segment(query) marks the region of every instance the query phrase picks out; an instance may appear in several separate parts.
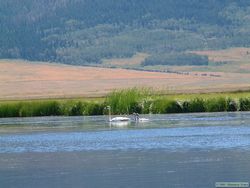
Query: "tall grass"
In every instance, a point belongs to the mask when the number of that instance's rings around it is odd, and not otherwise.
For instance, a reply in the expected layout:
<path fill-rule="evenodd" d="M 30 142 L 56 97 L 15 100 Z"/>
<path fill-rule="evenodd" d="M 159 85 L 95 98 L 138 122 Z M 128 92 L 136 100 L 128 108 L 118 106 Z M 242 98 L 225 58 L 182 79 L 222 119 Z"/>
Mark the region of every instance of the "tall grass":
<path fill-rule="evenodd" d="M 250 98 L 240 98 L 239 101 L 240 111 L 250 111 Z"/>
<path fill-rule="evenodd" d="M 235 98 L 219 95 L 202 98 L 202 94 L 200 97 L 196 97 L 176 99 L 168 96 L 161 96 L 149 89 L 145 89 L 131 88 L 133 89 L 119 90 L 115 91 L 108 95 L 105 100 L 89 100 L 89 101 L 78 99 L 80 100 L 51 100 L 10 102 L 0 102 L 0 117 L 22 117 L 45 116 L 71 116 L 94 115 L 102 115 L 107 113 L 106 106 L 111 106 L 112 114 L 132 114 L 133 112 L 147 114 L 151 113 L 155 114 L 176 113 L 212 112 L 235 111 L 250 111 L 250 97 L 245 97 Z"/>
<path fill-rule="evenodd" d="M 142 111 L 142 107 L 143 99 L 144 99 L 150 96 L 150 91 L 147 89 L 143 89 L 133 88 L 131 89 L 127 89 L 115 91 L 110 94 L 107 98 L 106 100 L 106 104 L 110 106 L 113 114 L 130 114 L 134 112 L 139 113 L 143 112 Z"/>
<path fill-rule="evenodd" d="M 226 101 L 226 111 L 231 112 L 233 112 L 239 110 L 239 104 L 234 100 L 230 98 L 227 98 Z"/>
<path fill-rule="evenodd" d="M 42 101 L 44 102 L 38 101 L 40 102 L 23 102 L 15 104 L 11 104 L 16 106 L 15 110 L 16 109 L 18 108 L 19 111 L 18 112 L 19 117 L 23 117 L 38 116 L 57 116 L 62 115 L 62 109 L 59 102 L 55 101 Z"/>
<path fill-rule="evenodd" d="M 85 109 L 86 103 L 79 101 L 68 101 L 66 102 L 61 104 L 61 111 L 63 115 L 68 116 L 79 116 L 84 115 L 84 111 Z"/>
<path fill-rule="evenodd" d="M 165 99 L 166 98 L 161 98 L 163 99 L 158 99 L 153 102 L 152 105 L 151 113 L 155 114 L 159 114 L 174 113 L 180 113 L 182 112 L 182 108 L 180 104 L 177 101 Z"/>
<path fill-rule="evenodd" d="M 226 99 L 221 97 L 218 98 L 208 99 L 205 103 L 206 112 L 222 112 L 227 110 L 227 106 Z"/>
<path fill-rule="evenodd" d="M 93 102 L 95 103 L 91 102 L 93 103 L 87 103 L 87 104 L 84 110 L 83 114 L 86 115 L 90 116 L 93 115 L 102 115 L 104 114 L 105 104 L 103 103 L 99 104 L 101 103 L 97 103 Z"/>
<path fill-rule="evenodd" d="M 6 117 L 19 117 L 19 112 L 21 108 L 21 105 L 18 103 L 3 103 L 5 104 L 1 104 L 0 107 L 0 116 L 1 118 Z"/>
<path fill-rule="evenodd" d="M 202 112 L 205 112 L 206 111 L 205 104 L 205 100 L 204 100 L 200 98 L 197 98 L 193 99 L 189 101 L 184 101 L 182 105 L 183 112 L 186 113 Z"/>

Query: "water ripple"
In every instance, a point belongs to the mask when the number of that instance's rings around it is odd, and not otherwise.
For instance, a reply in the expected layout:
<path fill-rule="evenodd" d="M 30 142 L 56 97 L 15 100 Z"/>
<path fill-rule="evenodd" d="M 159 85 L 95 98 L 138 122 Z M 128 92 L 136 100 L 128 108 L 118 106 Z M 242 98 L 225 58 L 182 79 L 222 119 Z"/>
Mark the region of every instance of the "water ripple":
<path fill-rule="evenodd" d="M 231 126 L 215 126 L 211 127 L 193 127 L 171 128 L 144 129 L 132 130 L 120 130 L 102 131 L 80 132 L 43 133 L 22 134 L 4 135 L 0 136 L 0 153 L 11 153 L 34 152 L 43 152 L 78 151 L 101 150 L 118 150 L 139 149 L 143 150 L 154 149 L 165 149 L 170 151 L 194 149 L 204 149 L 208 150 L 213 149 L 228 149 L 237 148 L 250 149 L 250 127 L 244 126 L 239 126 L 235 127 Z"/>

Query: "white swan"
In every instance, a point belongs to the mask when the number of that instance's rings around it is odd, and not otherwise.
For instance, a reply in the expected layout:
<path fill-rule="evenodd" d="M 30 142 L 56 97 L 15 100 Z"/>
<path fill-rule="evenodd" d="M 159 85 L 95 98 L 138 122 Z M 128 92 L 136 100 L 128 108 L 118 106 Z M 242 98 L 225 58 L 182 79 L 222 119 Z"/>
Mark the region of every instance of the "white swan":
<path fill-rule="evenodd" d="M 149 120 L 150 119 L 144 118 L 140 118 L 138 113 L 133 113 L 134 117 L 134 120 L 137 122 L 148 122 Z"/>
<path fill-rule="evenodd" d="M 126 117 L 119 117 L 111 118 L 111 107 L 109 106 L 107 106 L 107 108 L 109 111 L 109 122 L 127 122 L 131 120 L 130 118 Z"/>
<path fill-rule="evenodd" d="M 149 119 L 145 118 L 139 118 L 138 122 L 149 122 Z"/>

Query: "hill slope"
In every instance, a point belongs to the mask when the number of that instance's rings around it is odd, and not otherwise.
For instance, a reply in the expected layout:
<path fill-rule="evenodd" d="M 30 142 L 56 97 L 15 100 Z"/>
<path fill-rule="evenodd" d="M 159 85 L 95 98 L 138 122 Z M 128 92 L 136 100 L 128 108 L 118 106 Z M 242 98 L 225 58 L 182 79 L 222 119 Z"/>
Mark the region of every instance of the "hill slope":
<path fill-rule="evenodd" d="M 140 66 L 157 65 L 191 65 L 202 66 L 210 64 L 207 55 L 188 54 L 186 51 L 202 50 L 207 49 L 220 49 L 232 47 L 249 47 L 250 21 L 250 2 L 247 0 L 207 0 L 151 0 L 58 0 L 0 0 L 0 58 L 19 58 L 31 60 L 51 61 L 77 65 L 94 65 L 102 66 L 103 60 L 117 58 L 128 58 L 140 53 L 148 54 L 147 58 L 142 61 Z"/>
<path fill-rule="evenodd" d="M 249 90 L 250 86 L 250 74 L 226 73 L 207 73 L 197 72 L 185 75 L 171 73 L 164 73 L 137 71 L 131 70 L 88 67 L 63 65 L 43 63 L 39 63 L 19 61 L 8 61 L 0 60 L 0 100 L 54 98 L 89 97 L 96 97 L 106 95 L 115 89 L 121 89 L 135 87 L 148 87 L 160 90 L 167 93 L 184 93 L 215 92 L 243 90 Z"/>

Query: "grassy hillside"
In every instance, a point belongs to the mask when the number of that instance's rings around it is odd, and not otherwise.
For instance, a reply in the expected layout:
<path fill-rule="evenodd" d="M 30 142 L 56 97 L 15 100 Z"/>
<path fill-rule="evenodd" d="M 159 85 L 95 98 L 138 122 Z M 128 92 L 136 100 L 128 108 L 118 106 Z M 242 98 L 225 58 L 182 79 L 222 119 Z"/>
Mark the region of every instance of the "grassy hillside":
<path fill-rule="evenodd" d="M 13 99 L 30 99 L 53 98 L 97 97 L 103 96 L 115 89 L 124 89 L 134 87 L 148 87 L 156 90 L 160 90 L 165 93 L 197 93 L 235 91 L 240 90 L 245 91 L 250 89 L 250 76 L 247 72 L 249 65 L 245 64 L 235 64 L 233 71 L 240 72 L 244 69 L 246 73 L 222 72 L 203 72 L 194 71 L 198 66 L 189 66 L 190 72 L 181 72 L 188 66 L 170 66 L 174 69 L 176 69 L 180 72 L 169 71 L 169 65 L 167 68 L 168 73 L 164 73 L 148 71 L 143 71 L 120 69 L 116 69 L 93 67 L 75 66 L 42 62 L 19 61 L 5 60 L 0 60 L 0 100 Z M 124 61 L 106 62 L 106 66 L 116 66 L 115 62 L 120 66 L 120 63 L 125 63 L 129 60 L 136 69 L 139 62 L 148 56 L 140 53 L 132 58 L 128 58 Z M 160 70 L 165 70 L 166 66 L 158 66 Z M 228 69 L 227 65 L 219 67 L 222 69 Z M 158 67 L 151 66 L 151 69 L 157 69 Z M 203 67 L 208 69 L 208 66 L 201 66 Z M 213 66 L 218 69 L 218 66 Z"/>
<path fill-rule="evenodd" d="M 211 49 L 220 49 L 232 47 L 250 47 L 250 38 L 248 37 L 250 33 L 249 24 L 250 2 L 246 0 L 210 0 L 206 1 L 194 0 L 155 0 L 151 1 L 137 0 L 50 0 L 8 0 L 10 1 L 0 0 L 0 58 L 19 58 L 31 60 L 50 61 L 78 65 L 106 66 L 103 60 L 118 58 L 129 58 L 139 53 L 147 54 L 147 58 L 142 61 L 139 67 L 147 66 L 168 65 L 207 66 L 210 62 L 207 55 L 196 55 L 185 52 L 189 51 Z"/>

